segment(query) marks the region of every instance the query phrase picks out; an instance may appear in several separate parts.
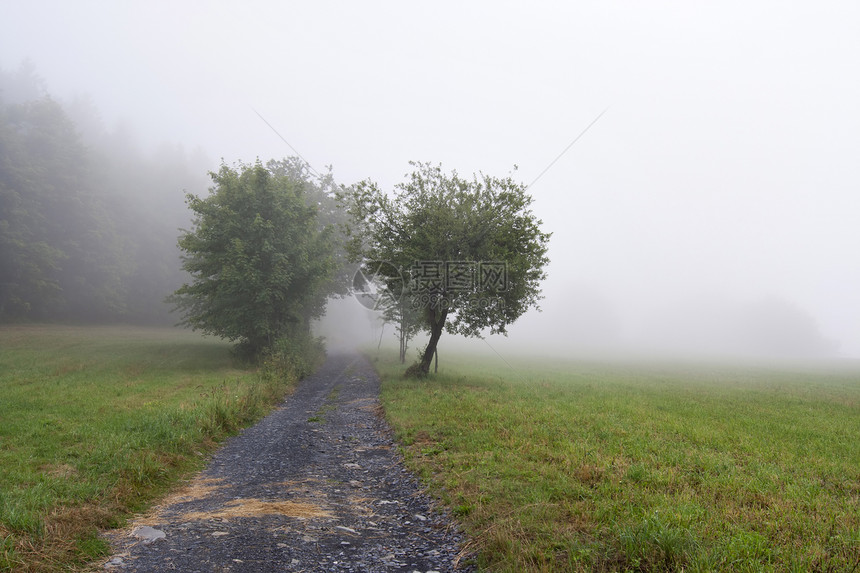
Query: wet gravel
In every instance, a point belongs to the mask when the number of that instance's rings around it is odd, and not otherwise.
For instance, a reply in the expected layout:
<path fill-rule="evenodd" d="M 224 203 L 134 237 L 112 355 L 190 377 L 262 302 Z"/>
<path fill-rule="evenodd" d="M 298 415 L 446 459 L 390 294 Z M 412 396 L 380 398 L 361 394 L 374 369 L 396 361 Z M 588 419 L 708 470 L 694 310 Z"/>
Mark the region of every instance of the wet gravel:
<path fill-rule="evenodd" d="M 105 565 L 106 570 L 138 572 L 165 571 L 202 572 L 425 572 L 475 571 L 468 557 L 462 553 L 464 539 L 449 516 L 424 493 L 418 481 L 404 468 L 389 429 L 379 414 L 379 381 L 367 360 L 359 355 L 331 356 L 318 373 L 302 381 L 294 393 L 270 416 L 225 443 L 202 473 L 151 513 L 136 520 L 129 528 L 107 534 L 115 552 Z"/>

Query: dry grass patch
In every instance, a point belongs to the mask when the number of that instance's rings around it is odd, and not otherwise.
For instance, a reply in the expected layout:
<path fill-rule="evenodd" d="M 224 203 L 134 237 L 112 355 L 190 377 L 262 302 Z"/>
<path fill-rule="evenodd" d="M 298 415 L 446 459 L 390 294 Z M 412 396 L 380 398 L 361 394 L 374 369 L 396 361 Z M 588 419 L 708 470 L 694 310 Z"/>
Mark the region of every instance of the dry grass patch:
<path fill-rule="evenodd" d="M 360 516 L 366 519 L 374 519 L 377 515 L 373 507 L 374 503 L 379 500 L 365 497 L 348 497 L 349 508 L 349 512 L 354 515 Z"/>
<path fill-rule="evenodd" d="M 358 398 L 347 403 L 347 406 L 353 407 L 360 410 L 365 411 L 372 412 L 376 412 L 379 407 L 378 401 L 374 398 Z"/>
<path fill-rule="evenodd" d="M 136 518 L 130 530 L 136 527 L 144 525 L 154 526 L 163 521 L 163 512 L 168 508 L 176 504 L 185 503 L 205 498 L 221 488 L 225 487 L 220 479 L 207 478 L 205 479 L 197 478 L 187 485 L 168 495 L 160 501 L 158 505 L 153 507 L 149 512 Z"/>
<path fill-rule="evenodd" d="M 107 550 L 106 543 L 92 530 L 93 526 L 106 527 L 110 522 L 113 513 L 110 508 L 93 504 L 87 504 L 76 507 L 60 507 L 52 510 L 43 518 L 41 535 L 37 537 L 14 536 L 0 525 L 0 550 L 6 555 L 2 555 L 12 570 L 23 573 L 67 569 L 76 559 L 83 546 L 105 554 Z"/>
<path fill-rule="evenodd" d="M 46 464 L 39 467 L 38 471 L 46 476 L 54 478 L 67 479 L 73 478 L 79 474 L 78 470 L 69 464 Z"/>
<path fill-rule="evenodd" d="M 268 515 L 279 515 L 301 519 L 324 518 L 334 517 L 319 506 L 310 502 L 294 501 L 265 501 L 254 498 L 246 498 L 233 500 L 225 505 L 222 509 L 210 512 L 190 512 L 183 515 L 182 519 L 186 521 L 198 521 L 214 519 L 221 519 L 228 520 L 234 518 L 253 517 L 262 517 Z"/>
<path fill-rule="evenodd" d="M 202 499 L 225 487 L 222 480 L 214 478 L 208 478 L 204 479 L 194 479 L 191 483 L 165 498 L 163 505 L 170 505 Z"/>

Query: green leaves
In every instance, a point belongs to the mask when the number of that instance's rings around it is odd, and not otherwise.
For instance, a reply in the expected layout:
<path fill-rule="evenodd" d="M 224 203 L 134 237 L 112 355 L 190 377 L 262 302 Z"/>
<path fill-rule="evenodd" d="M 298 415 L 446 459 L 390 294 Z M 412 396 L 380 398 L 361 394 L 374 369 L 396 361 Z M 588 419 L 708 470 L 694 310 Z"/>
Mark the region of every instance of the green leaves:
<path fill-rule="evenodd" d="M 540 231 L 540 222 L 529 209 L 532 199 L 526 192 L 525 186 L 509 177 L 499 178 L 482 174 L 463 179 L 456 172 L 444 173 L 438 165 L 412 162 L 414 169 L 405 182 L 396 185 L 391 195 L 384 194 L 374 182 L 367 180 L 341 192 L 340 199 L 352 217 L 348 230 L 350 253 L 358 261 L 387 261 L 398 269 L 410 287 L 406 296 L 411 296 L 411 307 L 423 309 L 423 327 L 431 333 L 431 341 L 422 358 L 422 368 L 426 374 L 441 329 L 467 336 L 481 336 L 484 332 L 505 333 L 508 326 L 531 307 L 536 307 L 540 296 L 540 282 L 545 279 L 546 256 L 550 234 Z M 482 275 L 482 268 L 491 268 L 492 274 Z M 503 276 L 503 282 L 489 280 Z"/>
<path fill-rule="evenodd" d="M 306 204 L 305 189 L 313 183 L 301 172 L 278 169 L 283 164 L 271 163 L 264 167 L 259 161 L 253 165 L 240 164 L 234 168 L 222 165 L 218 173 L 211 174 L 215 187 L 207 198 L 188 195 L 188 204 L 196 216 L 194 228 L 180 237 L 179 246 L 185 254 L 184 267 L 192 276 L 192 282 L 182 286 L 171 299 L 183 313 L 185 325 L 243 344 L 253 354 L 272 346 L 275 341 L 295 329 L 305 329 L 310 320 L 321 315 L 330 290 L 335 261 L 330 229 L 318 225 L 318 206 Z"/>

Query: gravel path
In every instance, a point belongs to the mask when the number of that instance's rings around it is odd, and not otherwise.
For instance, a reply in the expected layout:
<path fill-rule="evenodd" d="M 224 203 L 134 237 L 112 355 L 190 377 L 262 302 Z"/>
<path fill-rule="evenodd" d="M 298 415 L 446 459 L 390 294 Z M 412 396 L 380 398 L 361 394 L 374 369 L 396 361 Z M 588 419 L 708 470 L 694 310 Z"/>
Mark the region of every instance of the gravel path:
<path fill-rule="evenodd" d="M 216 454 L 207 469 L 150 514 L 135 521 L 128 529 L 110 534 L 115 554 L 104 567 L 109 570 L 140 572 L 165 571 L 202 572 L 323 572 L 383 572 L 474 571 L 458 559 L 464 539 L 443 512 L 424 494 L 415 478 L 403 467 L 388 428 L 379 415 L 378 395 L 379 381 L 370 364 L 360 356 L 331 356 L 318 373 L 304 380 L 280 408 L 252 428 L 229 440 Z"/>

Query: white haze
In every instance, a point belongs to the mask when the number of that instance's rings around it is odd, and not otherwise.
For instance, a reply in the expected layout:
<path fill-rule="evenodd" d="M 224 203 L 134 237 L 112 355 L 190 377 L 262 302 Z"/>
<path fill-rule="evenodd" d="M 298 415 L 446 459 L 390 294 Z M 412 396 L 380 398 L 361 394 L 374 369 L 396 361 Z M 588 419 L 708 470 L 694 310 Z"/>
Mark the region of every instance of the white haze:
<path fill-rule="evenodd" d="M 860 4 L 853 2 L 551 2 L 545 3 L 461 2 L 85 2 L 1 0 L 0 9 L 0 67 L 14 69 L 28 56 L 59 98 L 88 92 L 108 123 L 128 122 L 147 145 L 167 140 L 230 162 L 295 154 L 256 113 L 260 114 L 318 170 L 331 164 L 339 182 L 349 183 L 369 177 L 388 187 L 401 180 L 410 160 L 441 162 L 444 168 L 503 175 L 517 163 L 519 179 L 530 184 L 604 108 L 605 115 L 532 186 L 536 211 L 553 234 L 544 314 L 531 313 L 511 328 L 509 339 L 488 341 L 502 349 L 525 345 L 598 352 L 637 349 L 724 354 L 759 352 L 860 355 Z"/>

